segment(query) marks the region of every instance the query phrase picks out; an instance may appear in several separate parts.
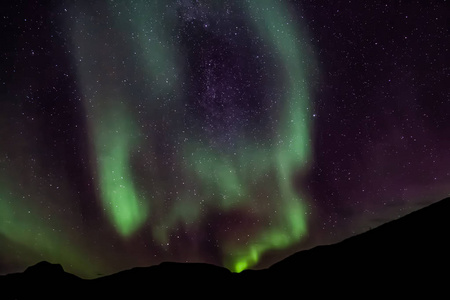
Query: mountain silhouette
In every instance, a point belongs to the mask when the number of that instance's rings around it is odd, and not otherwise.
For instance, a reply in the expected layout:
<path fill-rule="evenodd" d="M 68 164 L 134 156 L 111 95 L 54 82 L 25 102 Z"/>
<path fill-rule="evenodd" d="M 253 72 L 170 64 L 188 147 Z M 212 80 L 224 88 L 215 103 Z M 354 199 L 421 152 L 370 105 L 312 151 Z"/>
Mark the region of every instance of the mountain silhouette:
<path fill-rule="evenodd" d="M 171 298 L 176 296 L 209 298 L 283 296 L 288 297 L 314 295 L 320 297 L 336 295 L 356 297 L 428 296 L 438 295 L 444 298 L 448 292 L 447 286 L 450 263 L 450 246 L 449 242 L 450 224 L 450 197 L 387 223 L 376 228 L 331 245 L 320 246 L 296 253 L 263 270 L 247 270 L 240 273 L 233 273 L 224 268 L 208 264 L 198 263 L 178 263 L 166 262 L 152 267 L 139 267 L 91 280 L 85 280 L 64 271 L 61 265 L 42 262 L 28 268 L 22 273 L 0 276 L 0 299 L 28 299 L 42 297 L 57 299 L 87 299 L 113 297 L 114 299 L 151 298 L 158 295 Z"/>
<path fill-rule="evenodd" d="M 396 292 L 400 295 L 417 295 L 417 293 L 432 293 L 442 289 L 448 281 L 448 273 L 450 265 L 450 245 L 449 241 L 450 227 L 450 197 L 361 234 L 351 237 L 333 245 L 319 246 L 309 250 L 298 252 L 279 262 L 269 267 L 270 273 L 280 281 L 286 281 L 303 277 L 306 282 L 322 281 L 327 283 L 328 287 L 333 287 L 337 290 L 342 290 L 346 283 L 367 289 Z"/>

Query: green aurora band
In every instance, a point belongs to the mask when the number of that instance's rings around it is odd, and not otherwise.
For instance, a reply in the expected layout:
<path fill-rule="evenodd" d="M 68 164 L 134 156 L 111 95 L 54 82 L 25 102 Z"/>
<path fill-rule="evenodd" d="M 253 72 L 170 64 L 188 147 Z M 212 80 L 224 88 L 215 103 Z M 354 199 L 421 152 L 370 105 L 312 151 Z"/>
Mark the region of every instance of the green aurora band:
<path fill-rule="evenodd" d="M 249 144 L 244 140 L 237 141 L 239 147 L 235 155 L 212 149 L 198 141 L 190 139 L 178 146 L 180 150 L 172 159 L 176 168 L 182 173 L 184 184 L 195 191 L 194 195 L 181 191 L 168 209 L 163 203 L 169 191 L 179 183 L 172 179 L 168 182 L 158 178 L 158 167 L 147 171 L 148 178 L 145 183 L 135 179 L 132 158 L 140 155 L 140 149 L 151 153 L 156 146 L 151 138 L 144 140 L 138 119 L 133 118 L 135 112 L 131 104 L 130 91 L 118 74 L 129 71 L 122 64 L 126 56 L 113 41 L 119 37 L 104 35 L 105 28 L 90 22 L 87 16 L 79 16 L 86 19 L 75 32 L 85 32 L 74 36 L 79 77 L 83 90 L 85 107 L 90 117 L 88 121 L 91 135 L 93 161 L 100 193 L 101 203 L 110 222 L 122 237 L 130 237 L 145 225 L 150 226 L 154 239 L 162 244 L 168 244 L 173 226 L 183 223 L 188 231 L 201 223 L 206 208 L 228 212 L 241 210 L 259 220 L 231 239 L 225 233 L 217 237 L 224 265 L 232 271 L 238 272 L 256 265 L 265 252 L 292 246 L 307 234 L 307 211 L 304 199 L 293 187 L 292 177 L 306 170 L 311 155 L 310 120 L 308 113 L 310 105 L 307 84 L 307 68 L 304 47 L 297 40 L 301 33 L 294 22 L 288 23 L 290 19 L 288 7 L 281 1 L 246 1 L 246 8 L 251 16 L 255 31 L 278 53 L 279 77 L 286 79 L 276 135 L 264 148 Z M 126 40 L 132 49 L 138 49 L 134 55 L 146 74 L 149 87 L 146 92 L 150 95 L 147 110 L 157 123 L 164 113 L 159 102 L 162 97 L 173 99 L 165 108 L 180 112 L 184 109 L 178 92 L 180 88 L 175 79 L 180 77 L 183 66 L 172 47 L 176 47 L 170 35 L 170 28 L 176 27 L 176 20 L 163 12 L 164 3 L 154 2 L 150 4 L 140 3 L 136 6 L 141 13 L 133 15 L 119 5 L 109 7 L 115 16 L 122 14 L 111 26 L 133 38 Z M 174 113 L 172 127 L 179 131 L 180 126 L 176 123 L 180 116 Z M 270 200 L 271 205 L 264 205 L 262 197 Z M 180 141 L 186 137 L 186 133 L 178 133 Z M 91 72 L 92 60 L 97 71 Z M 108 56 L 101 55 L 105 50 L 112 54 Z M 116 60 L 110 59 L 113 53 Z"/>
<path fill-rule="evenodd" d="M 305 55 L 301 48 L 296 41 L 296 37 L 302 37 L 294 25 L 290 25 L 285 21 L 290 19 L 288 7 L 281 2 L 267 0 L 246 2 L 251 15 L 257 29 L 262 37 L 271 41 L 272 45 L 279 54 L 280 58 L 281 69 L 285 71 L 284 77 L 288 78 L 287 89 L 284 101 L 284 110 L 282 114 L 278 131 L 280 139 L 276 142 L 276 146 L 267 153 L 271 159 L 267 160 L 268 164 L 275 166 L 279 191 L 279 197 L 276 222 L 269 228 L 264 230 L 246 245 L 230 253 L 237 253 L 227 259 L 226 266 L 232 270 L 239 272 L 257 263 L 263 253 L 269 250 L 287 247 L 299 241 L 307 232 L 307 214 L 303 201 L 298 197 L 298 192 L 294 190 L 291 179 L 293 175 L 306 167 L 311 154 L 310 121 L 307 112 L 310 106 L 307 85 L 306 67 L 304 63 Z M 263 174 L 268 166 L 259 163 L 265 160 L 260 160 L 255 164 L 260 168 L 252 171 Z"/>
<path fill-rule="evenodd" d="M 93 144 L 93 149 L 91 161 L 97 174 L 96 179 L 100 192 L 100 198 L 106 214 L 118 233 L 125 237 L 129 236 L 142 226 L 148 216 L 149 204 L 141 196 L 135 185 L 131 168 L 131 156 L 139 145 L 139 131 L 135 120 L 126 103 L 120 95 L 123 94 L 119 79 L 115 73 L 118 63 L 106 56 L 99 55 L 96 59 L 98 66 L 101 70 L 98 75 L 90 71 L 91 61 L 84 62 L 82 58 L 96 52 L 95 44 L 89 44 L 79 41 L 83 38 L 75 36 L 75 40 L 83 46 L 78 49 L 79 65 L 78 70 L 81 86 L 85 88 L 84 97 L 85 108 L 88 113 L 88 126 L 91 134 L 90 139 Z M 97 32 L 93 32 L 93 36 L 102 36 Z M 90 30 L 96 30 L 93 25 Z M 94 88 L 93 82 L 97 84 Z"/>
<path fill-rule="evenodd" d="M 146 219 L 148 208 L 147 202 L 140 200 L 133 181 L 130 166 L 130 153 L 133 148 L 135 139 L 133 136 L 135 129 L 131 118 L 124 113 L 124 109 L 117 109 L 113 111 L 119 115 L 113 115 L 103 114 L 96 132 L 95 143 L 98 155 L 98 166 L 102 201 L 112 221 L 116 226 L 119 233 L 124 236 L 128 236 L 141 226 Z"/>

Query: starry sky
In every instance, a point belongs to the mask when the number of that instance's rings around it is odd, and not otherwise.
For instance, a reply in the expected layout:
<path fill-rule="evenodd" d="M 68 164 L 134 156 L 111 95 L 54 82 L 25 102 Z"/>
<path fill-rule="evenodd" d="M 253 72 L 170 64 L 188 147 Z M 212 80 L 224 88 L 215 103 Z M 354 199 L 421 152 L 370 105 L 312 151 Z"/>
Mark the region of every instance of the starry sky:
<path fill-rule="evenodd" d="M 369 229 L 450 195 L 450 112 L 449 23 L 450 7 L 446 1 L 381 1 L 171 0 L 163 1 L 12 1 L 1 8 L 0 131 L 0 274 L 19 271 L 41 260 L 62 264 L 65 270 L 87 279 L 138 266 L 149 266 L 165 261 L 213 263 L 237 272 L 250 268 L 264 268 L 297 251 L 334 242 Z"/>

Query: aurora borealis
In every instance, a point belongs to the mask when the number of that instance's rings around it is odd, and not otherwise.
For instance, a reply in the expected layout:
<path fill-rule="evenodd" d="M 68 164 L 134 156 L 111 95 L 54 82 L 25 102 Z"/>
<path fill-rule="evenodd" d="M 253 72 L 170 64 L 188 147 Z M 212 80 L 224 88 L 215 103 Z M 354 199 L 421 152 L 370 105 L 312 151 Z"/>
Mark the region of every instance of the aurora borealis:
<path fill-rule="evenodd" d="M 0 109 L 0 272 L 11 272 L 41 260 L 61 263 L 67 271 L 90 278 L 137 266 L 147 266 L 166 261 L 209 262 L 238 272 L 248 268 L 262 268 L 296 251 L 329 242 L 360 232 L 450 194 L 449 88 L 443 84 L 448 77 L 448 29 L 445 25 L 446 6 L 441 2 L 392 4 L 388 2 L 320 4 L 316 1 L 284 1 L 272 0 L 218 1 L 170 0 L 166 1 L 78 1 L 14 3 L 3 12 L 3 49 Z"/>

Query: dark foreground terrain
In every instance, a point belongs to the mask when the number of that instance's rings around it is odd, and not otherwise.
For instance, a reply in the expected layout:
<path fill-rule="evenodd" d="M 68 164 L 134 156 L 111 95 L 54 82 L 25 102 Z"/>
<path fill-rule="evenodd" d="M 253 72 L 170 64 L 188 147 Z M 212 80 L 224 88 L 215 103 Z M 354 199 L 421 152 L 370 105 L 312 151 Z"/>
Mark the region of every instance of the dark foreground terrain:
<path fill-rule="evenodd" d="M 321 299 L 327 296 L 349 296 L 353 298 L 390 298 L 394 296 L 407 297 L 448 298 L 450 285 L 449 278 L 450 256 L 450 197 L 415 212 L 359 235 L 355 236 L 333 245 L 321 246 L 294 254 L 266 269 L 257 271 L 248 270 L 238 274 L 232 273 L 224 268 L 206 264 L 163 263 L 156 266 L 132 269 L 92 280 L 85 280 L 65 272 L 60 265 L 42 262 L 28 268 L 22 273 L 0 276 L 0 299 L 142 299 L 183 297 L 189 299 L 193 297 L 210 298 L 243 298 L 247 297 L 306 298 L 314 297 Z"/>

